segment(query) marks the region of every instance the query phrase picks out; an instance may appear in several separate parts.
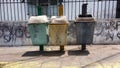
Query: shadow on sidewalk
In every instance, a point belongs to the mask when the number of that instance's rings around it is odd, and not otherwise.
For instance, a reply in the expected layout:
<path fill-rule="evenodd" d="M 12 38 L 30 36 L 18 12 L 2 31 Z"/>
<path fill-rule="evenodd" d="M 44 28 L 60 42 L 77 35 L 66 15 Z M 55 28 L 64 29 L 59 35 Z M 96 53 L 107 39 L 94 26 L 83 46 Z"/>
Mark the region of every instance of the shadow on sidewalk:
<path fill-rule="evenodd" d="M 69 50 L 68 53 L 68 55 L 70 55 L 81 56 L 79 55 L 84 56 L 90 54 L 88 50 L 83 51 L 79 50 Z"/>
<path fill-rule="evenodd" d="M 21 56 L 23 57 L 36 56 L 60 56 L 66 53 L 64 52 L 66 51 L 29 51 L 25 53 Z"/>

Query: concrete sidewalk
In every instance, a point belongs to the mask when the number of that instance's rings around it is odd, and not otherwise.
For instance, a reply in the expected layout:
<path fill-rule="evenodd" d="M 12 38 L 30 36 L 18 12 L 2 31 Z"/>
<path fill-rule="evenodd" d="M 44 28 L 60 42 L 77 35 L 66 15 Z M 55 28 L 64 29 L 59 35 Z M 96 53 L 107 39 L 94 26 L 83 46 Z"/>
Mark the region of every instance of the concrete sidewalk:
<path fill-rule="evenodd" d="M 0 68 L 120 68 L 120 46 L 118 45 L 88 45 L 87 48 L 88 51 L 81 52 L 80 49 L 80 45 L 77 45 L 73 46 L 67 46 L 65 47 L 65 51 L 60 52 L 58 46 L 46 46 L 44 52 L 39 52 L 39 47 L 37 46 L 31 46 L 15 47 L 0 47 Z"/>

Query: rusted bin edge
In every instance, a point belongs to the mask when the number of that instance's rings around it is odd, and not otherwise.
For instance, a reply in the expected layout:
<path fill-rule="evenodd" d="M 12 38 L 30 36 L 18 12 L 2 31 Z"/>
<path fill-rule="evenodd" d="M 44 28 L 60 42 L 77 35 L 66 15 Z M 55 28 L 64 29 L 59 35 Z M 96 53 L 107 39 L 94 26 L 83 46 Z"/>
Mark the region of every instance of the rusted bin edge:
<path fill-rule="evenodd" d="M 79 17 L 81 18 L 77 18 L 75 22 L 76 23 L 84 23 L 82 22 L 87 23 L 95 23 L 95 21 L 93 17 Z"/>
<path fill-rule="evenodd" d="M 68 24 L 66 23 L 51 23 L 47 26 L 49 26 L 49 37 L 50 41 L 49 41 L 51 45 L 59 45 L 60 46 L 67 45 L 67 34 Z"/>

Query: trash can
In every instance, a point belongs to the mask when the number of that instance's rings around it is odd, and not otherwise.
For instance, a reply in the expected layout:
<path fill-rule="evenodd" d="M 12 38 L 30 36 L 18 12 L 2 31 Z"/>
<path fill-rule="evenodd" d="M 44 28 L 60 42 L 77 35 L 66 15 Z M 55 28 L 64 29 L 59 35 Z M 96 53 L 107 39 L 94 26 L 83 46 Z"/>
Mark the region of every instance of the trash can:
<path fill-rule="evenodd" d="M 93 40 L 94 28 L 95 21 L 93 17 L 91 16 L 93 15 L 89 15 L 83 16 L 85 15 L 78 15 L 80 16 L 76 19 L 75 23 L 76 27 L 76 36 L 77 44 L 81 44 L 82 46 L 82 50 L 86 50 L 86 44 L 92 44 Z"/>
<path fill-rule="evenodd" d="M 41 52 L 43 49 L 44 51 L 44 46 L 42 45 L 46 45 L 48 42 L 48 38 L 47 31 L 48 23 L 47 16 L 43 15 L 44 16 L 31 16 L 29 20 L 28 26 L 30 34 L 32 40 L 32 44 L 35 45 L 41 46 L 40 47 Z"/>
<path fill-rule="evenodd" d="M 61 17 L 56 18 L 58 17 L 52 17 L 51 19 L 51 23 L 49 25 L 49 34 L 50 44 L 55 45 L 59 45 L 60 46 L 60 50 L 63 51 L 64 49 L 64 45 L 67 45 L 67 34 L 68 22 L 65 16 L 59 16 Z"/>

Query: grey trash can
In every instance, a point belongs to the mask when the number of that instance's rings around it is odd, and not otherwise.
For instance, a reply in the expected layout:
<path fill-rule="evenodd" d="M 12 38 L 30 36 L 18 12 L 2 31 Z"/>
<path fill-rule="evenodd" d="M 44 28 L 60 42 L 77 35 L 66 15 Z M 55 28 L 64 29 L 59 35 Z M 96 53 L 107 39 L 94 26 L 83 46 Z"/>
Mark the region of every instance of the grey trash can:
<path fill-rule="evenodd" d="M 95 21 L 93 17 L 91 16 L 93 15 L 89 15 L 83 16 L 84 15 L 79 15 L 79 17 L 77 18 L 75 22 L 76 28 L 76 36 L 77 44 L 81 44 L 82 46 L 82 50 L 86 50 L 86 45 L 88 44 L 92 44 L 93 42 L 94 26 L 95 22 Z"/>

